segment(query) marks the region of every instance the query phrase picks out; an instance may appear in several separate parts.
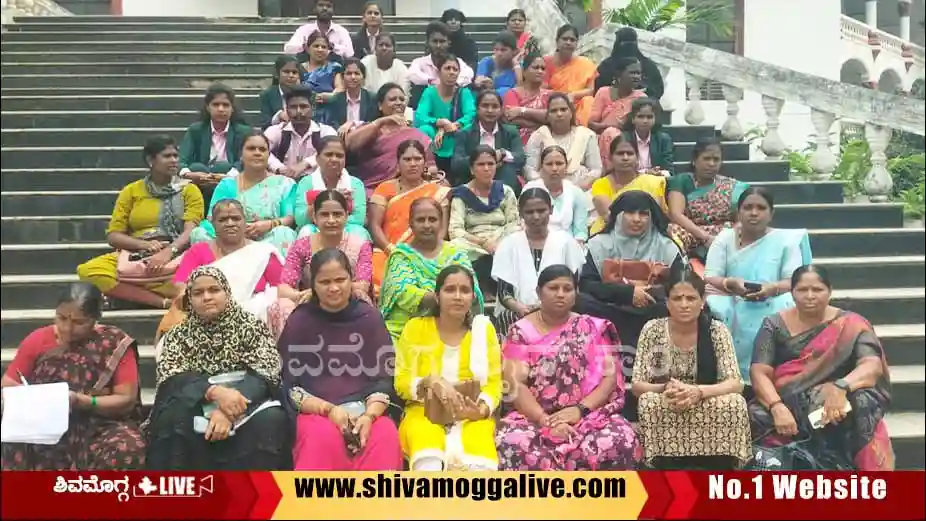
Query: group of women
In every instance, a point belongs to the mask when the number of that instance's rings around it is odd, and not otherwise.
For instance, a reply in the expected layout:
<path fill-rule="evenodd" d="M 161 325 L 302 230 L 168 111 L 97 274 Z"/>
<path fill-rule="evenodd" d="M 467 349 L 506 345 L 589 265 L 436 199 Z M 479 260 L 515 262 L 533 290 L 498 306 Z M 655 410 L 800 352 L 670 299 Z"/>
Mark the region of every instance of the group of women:
<path fill-rule="evenodd" d="M 732 336 L 722 321 L 711 317 L 703 280 L 688 269 L 674 270 L 665 285 L 667 316 L 645 323 L 632 367 L 632 393 L 639 399 L 639 426 L 636 430 L 622 412 L 626 399 L 619 331 L 610 321 L 576 311 L 581 293 L 574 266 L 553 263 L 536 274 L 536 307 L 513 323 L 500 343 L 491 321 L 480 312 L 477 279 L 466 264 L 450 264 L 440 270 L 421 299 L 419 313 L 408 319 L 397 338 L 388 330 L 382 314 L 356 291 L 352 263 L 341 249 L 326 247 L 311 256 L 308 297 L 290 316 L 278 341 L 265 322 L 239 304 L 222 269 L 204 265 L 191 272 L 183 300 L 184 320 L 164 334 L 157 358 L 157 397 L 146 419 L 140 413 L 137 342 L 119 329 L 101 324 L 102 293 L 92 285 L 75 282 L 59 301 L 54 324 L 37 330 L 24 340 L 2 380 L 2 387 L 65 381 L 71 388 L 70 428 L 56 445 L 2 444 L 3 469 L 84 469 L 231 470 L 290 469 L 319 471 L 454 470 L 613 470 L 637 468 L 738 468 L 750 461 L 755 448 L 810 443 L 813 468 L 892 470 L 894 461 L 883 417 L 891 396 L 888 370 L 881 345 L 865 318 L 829 305 L 831 285 L 824 269 L 811 265 L 799 266 L 788 280 L 796 306 L 764 318 L 749 368 L 756 397 L 747 404 Z M 551 204 L 539 191 L 526 204 L 528 213 L 543 215 Z M 440 212 L 434 203 L 419 203 L 422 223 Z M 812 424 L 806 413 L 821 408 L 823 428 Z M 529 243 L 537 239 L 535 228 L 526 236 Z"/>
<path fill-rule="evenodd" d="M 780 445 L 804 437 L 816 439 L 820 464 L 889 469 L 893 464 L 883 419 L 890 392 L 882 348 L 864 318 L 828 306 L 830 281 L 812 262 L 807 231 L 771 228 L 775 202 L 770 193 L 722 175 L 722 148 L 713 138 L 696 143 L 687 172 L 674 173 L 672 140 L 658 125 L 659 72 L 637 50 L 634 33 L 622 31 L 611 57 L 597 67 L 575 53 L 578 35 L 574 27 L 561 28 L 553 57 L 532 54 L 522 11 L 508 16 L 521 53 L 520 82 L 502 97 L 490 89 L 475 94 L 461 79 L 467 63 L 446 50 L 462 41 L 462 12 L 428 29 L 429 56 L 411 72 L 433 74 L 419 94 L 413 118 L 407 113 L 417 75 L 404 80 L 394 69 L 394 40 L 380 30 L 371 41 L 380 84 L 375 95 L 368 92 L 370 63 L 331 59 L 328 38 L 315 33 L 306 44 L 308 61 L 278 60 L 275 85 L 262 95 L 266 125 L 286 125 L 287 112 L 275 98 L 300 83 L 312 85 L 315 120 L 335 126 L 337 134 L 312 140 L 316 169 L 300 179 L 269 173 L 270 141 L 261 133 L 238 127 L 234 93 L 216 86 L 206 94 L 202 123 L 178 145 L 167 137 L 151 138 L 143 151 L 150 173 L 120 192 L 107 235 L 115 251 L 77 267 L 81 281 L 60 302 L 54 324 L 26 338 L 2 384 L 66 380 L 72 385 L 72 428 L 54 448 L 3 445 L 3 468 L 293 468 L 304 470 L 471 469 L 562 470 L 743 466 L 759 444 Z M 157 330 L 157 400 L 141 424 L 136 345 L 125 333 L 99 323 L 105 296 L 169 309 Z M 828 429 L 816 430 L 806 422 L 807 413 L 822 406 Z M 217 132 L 227 140 L 220 151 L 210 147 Z"/>

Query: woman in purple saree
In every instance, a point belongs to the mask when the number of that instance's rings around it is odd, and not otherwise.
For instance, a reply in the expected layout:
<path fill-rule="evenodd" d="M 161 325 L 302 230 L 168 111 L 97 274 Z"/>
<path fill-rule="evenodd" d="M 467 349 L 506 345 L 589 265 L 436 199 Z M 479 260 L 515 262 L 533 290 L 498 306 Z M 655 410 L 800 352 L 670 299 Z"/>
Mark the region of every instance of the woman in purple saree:
<path fill-rule="evenodd" d="M 894 456 L 884 417 L 891 398 L 888 367 L 882 346 L 868 321 L 859 315 L 829 305 L 831 286 L 824 268 L 809 265 L 798 268 L 792 276 L 792 291 L 796 307 L 766 318 L 757 337 L 751 367 L 752 381 L 757 400 L 749 405 L 753 436 L 758 445 L 769 447 L 807 440 L 809 453 L 818 461 L 812 462 L 819 469 L 838 469 L 855 468 L 863 471 L 894 470 Z M 822 408 L 821 426 L 815 429 L 808 416 Z"/>
<path fill-rule="evenodd" d="M 293 311 L 278 342 L 283 367 L 282 379 L 287 409 L 295 422 L 295 438 L 293 453 L 294 470 L 313 471 L 368 471 L 401 470 L 402 456 L 396 423 L 389 415 L 391 406 L 395 408 L 395 392 L 393 388 L 394 351 L 391 338 L 377 309 L 353 296 L 351 267 L 346 255 L 338 249 L 326 248 L 314 254 L 310 266 L 312 297 Z"/>
<path fill-rule="evenodd" d="M 588 470 L 617 470 L 634 468 L 640 452 L 636 436 L 630 424 L 620 413 L 624 400 L 624 380 L 612 357 L 620 343 L 614 326 L 608 321 L 570 312 L 575 302 L 576 280 L 571 269 L 563 265 L 553 265 L 543 270 L 538 277 L 539 310 L 526 316 L 511 327 L 504 345 L 505 375 L 514 409 L 501 420 L 496 435 L 500 470 L 542 470 L 565 471 Z"/>
<path fill-rule="evenodd" d="M 406 116 L 407 98 L 402 87 L 394 83 L 385 83 L 377 93 L 377 100 L 382 116 L 353 130 L 348 134 L 346 142 L 348 151 L 357 155 L 358 165 L 350 170 L 353 175 L 363 181 L 369 197 L 378 185 L 385 181 L 396 177 L 398 164 L 397 148 L 403 142 L 409 140 L 419 141 L 427 151 L 426 164 L 432 177 L 437 171 L 431 147 L 431 139 L 421 131 L 411 126 Z"/>

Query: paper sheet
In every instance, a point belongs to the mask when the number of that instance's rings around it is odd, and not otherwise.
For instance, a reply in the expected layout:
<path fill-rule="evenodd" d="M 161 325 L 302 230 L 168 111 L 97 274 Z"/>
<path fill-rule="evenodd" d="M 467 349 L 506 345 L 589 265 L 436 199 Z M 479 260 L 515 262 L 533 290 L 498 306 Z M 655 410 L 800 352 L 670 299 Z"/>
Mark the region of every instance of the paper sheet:
<path fill-rule="evenodd" d="M 69 427 L 70 404 L 68 383 L 62 382 L 50 384 L 26 385 L 2 388 L 4 414 L 0 426 L 0 437 L 3 443 L 22 443 L 46 445 L 56 445 Z"/>

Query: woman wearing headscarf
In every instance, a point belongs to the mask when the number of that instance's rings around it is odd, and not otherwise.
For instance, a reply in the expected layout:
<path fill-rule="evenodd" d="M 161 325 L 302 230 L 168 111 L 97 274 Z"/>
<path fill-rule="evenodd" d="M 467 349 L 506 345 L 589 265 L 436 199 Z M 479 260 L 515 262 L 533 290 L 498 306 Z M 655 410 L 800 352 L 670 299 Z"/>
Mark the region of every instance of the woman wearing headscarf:
<path fill-rule="evenodd" d="M 279 394 L 281 363 L 275 342 L 267 325 L 235 302 L 228 282 L 221 270 L 213 266 L 204 266 L 192 271 L 183 304 L 187 317 L 162 337 L 162 348 L 157 360 L 157 393 L 146 431 L 148 439 L 147 465 L 152 470 L 182 470 L 204 469 L 227 470 L 277 470 L 290 467 L 289 445 L 291 428 L 285 411 L 275 399 Z"/>
<path fill-rule="evenodd" d="M 660 287 L 672 267 L 682 261 L 679 247 L 667 232 L 668 218 L 653 197 L 646 192 L 634 190 L 626 192 L 616 199 L 609 209 L 609 219 L 602 232 L 592 237 L 587 244 L 588 252 L 580 278 L 580 305 L 584 313 L 610 320 L 617 328 L 623 345 L 635 345 L 643 325 L 650 319 L 665 315 L 665 305 L 657 302 L 664 293 Z"/>
<path fill-rule="evenodd" d="M 602 61 L 597 69 L 598 75 L 595 81 L 595 92 L 604 87 L 608 86 L 615 76 L 617 63 L 622 58 L 635 57 L 640 63 L 642 71 L 642 79 L 637 88 L 644 89 L 647 97 L 657 100 L 661 98 L 664 92 L 664 84 L 662 76 L 656 64 L 639 50 L 636 31 L 630 27 L 625 27 L 618 30 L 615 35 L 615 40 L 612 50 L 611 56 Z"/>
<path fill-rule="evenodd" d="M 668 218 L 654 198 L 645 191 L 633 190 L 620 195 L 609 208 L 609 218 L 603 230 L 591 238 L 587 244 L 588 252 L 579 282 L 580 290 L 576 312 L 608 320 L 617 328 L 623 346 L 628 346 L 627 351 L 622 348 L 621 365 L 628 370 L 634 365 L 634 350 L 644 326 L 649 320 L 667 316 L 664 285 L 669 273 L 682 269 L 684 261 L 679 247 L 668 233 Z M 632 421 L 636 420 L 637 406 L 635 397 L 629 394 L 624 411 L 625 416 Z"/>

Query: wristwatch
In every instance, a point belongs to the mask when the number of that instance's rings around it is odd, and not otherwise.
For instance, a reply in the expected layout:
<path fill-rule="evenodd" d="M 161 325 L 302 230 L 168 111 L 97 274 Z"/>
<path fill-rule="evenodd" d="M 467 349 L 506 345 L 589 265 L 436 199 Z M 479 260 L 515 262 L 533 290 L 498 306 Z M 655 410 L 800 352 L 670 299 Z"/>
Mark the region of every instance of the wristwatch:
<path fill-rule="evenodd" d="M 582 417 L 586 417 L 591 411 L 588 407 L 581 403 L 578 403 L 576 406 L 579 410 Z"/>
<path fill-rule="evenodd" d="M 850 384 L 845 379 L 839 378 L 841 379 L 838 379 L 834 382 L 834 386 L 846 392 L 850 392 Z"/>

